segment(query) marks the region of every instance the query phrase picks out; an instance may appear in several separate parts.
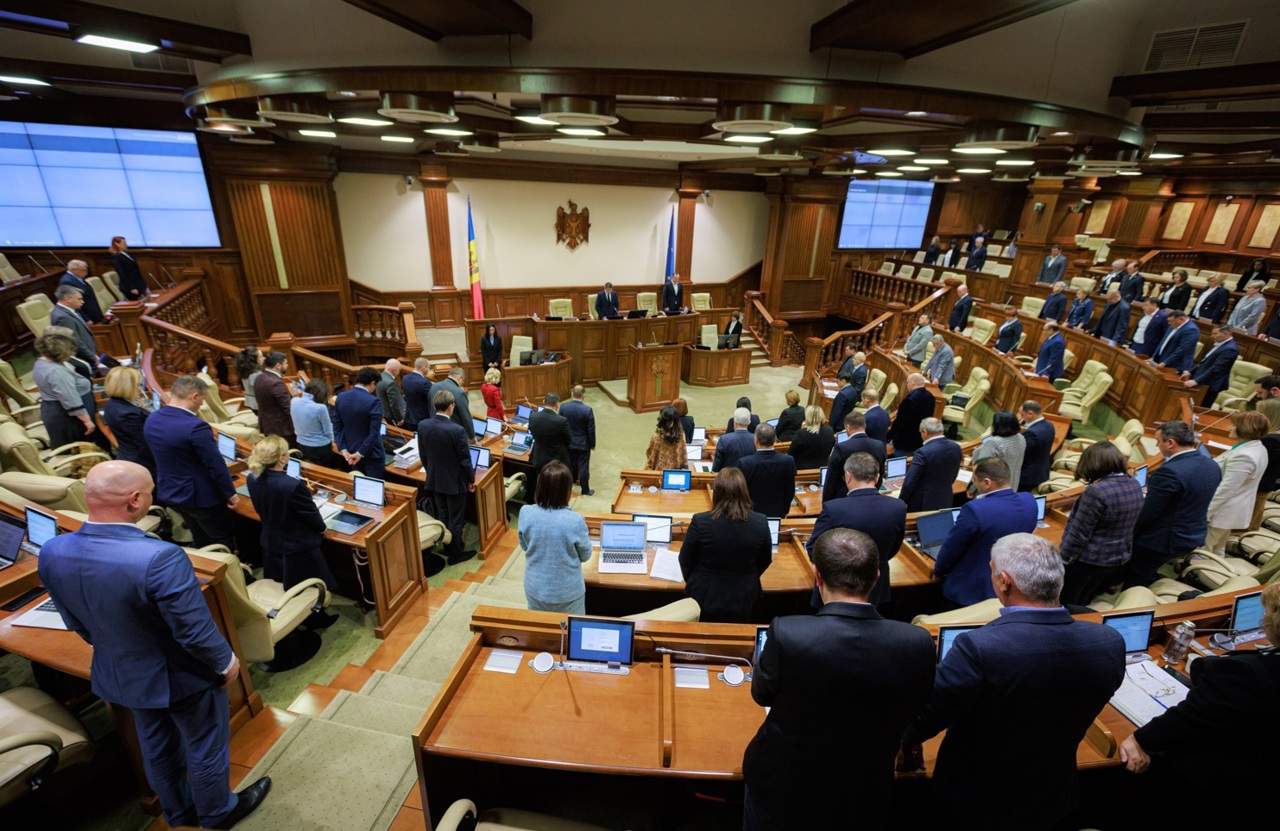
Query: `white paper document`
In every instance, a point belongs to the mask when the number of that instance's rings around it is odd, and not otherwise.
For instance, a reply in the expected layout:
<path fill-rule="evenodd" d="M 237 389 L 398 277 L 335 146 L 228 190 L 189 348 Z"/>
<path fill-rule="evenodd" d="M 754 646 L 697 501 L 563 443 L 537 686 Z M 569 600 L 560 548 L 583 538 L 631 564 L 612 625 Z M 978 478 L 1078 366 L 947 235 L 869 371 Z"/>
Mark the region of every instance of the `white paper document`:
<path fill-rule="evenodd" d="M 512 674 L 516 673 L 523 657 L 523 652 L 511 650 L 494 649 L 490 654 L 484 666 L 484 670 Z"/>
<path fill-rule="evenodd" d="M 957 481 L 967 484 L 972 481 L 973 471 L 966 469 L 960 469 L 957 474 Z"/>
<path fill-rule="evenodd" d="M 653 561 L 649 576 L 654 579 L 676 582 L 683 582 L 683 576 L 677 553 L 665 547 L 660 547 L 655 550 Z"/>
<path fill-rule="evenodd" d="M 1142 662 L 1126 666 L 1124 682 L 1111 699 L 1111 704 L 1135 725 L 1141 727 L 1185 699 L 1190 690 L 1183 683 L 1151 662 Z"/>

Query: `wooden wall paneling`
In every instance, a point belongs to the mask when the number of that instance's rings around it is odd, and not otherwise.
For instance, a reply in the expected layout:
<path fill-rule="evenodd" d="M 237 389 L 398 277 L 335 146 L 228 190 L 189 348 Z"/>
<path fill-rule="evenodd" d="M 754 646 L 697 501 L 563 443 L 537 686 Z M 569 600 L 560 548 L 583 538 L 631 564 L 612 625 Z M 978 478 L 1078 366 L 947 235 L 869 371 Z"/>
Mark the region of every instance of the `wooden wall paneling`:
<path fill-rule="evenodd" d="M 695 222 L 697 207 L 697 199 L 702 193 L 701 185 L 689 187 L 683 187 L 678 191 L 679 197 L 676 236 L 675 270 L 689 282 L 693 279 L 691 272 Z"/>
<path fill-rule="evenodd" d="M 1199 225 L 1207 203 L 1209 199 L 1202 197 L 1187 197 L 1177 196 L 1166 204 L 1162 217 L 1156 244 L 1159 248 L 1181 248 L 1192 247 L 1190 241 Z M 1180 236 L 1165 236 L 1171 232 L 1176 232 L 1176 226 L 1170 227 L 1174 223 L 1179 223 L 1184 212 L 1187 219 Z M 1191 208 L 1179 208 L 1179 204 L 1190 204 Z"/>
<path fill-rule="evenodd" d="M 1260 197 L 1254 201 L 1254 205 L 1246 222 L 1242 228 L 1238 244 L 1234 248 L 1242 253 L 1258 256 L 1266 256 L 1280 249 L 1280 199 Z"/>
<path fill-rule="evenodd" d="M 1206 205 L 1194 237 L 1194 246 L 1202 249 L 1214 251 L 1234 251 L 1239 247 L 1238 242 L 1252 211 L 1254 200 L 1248 197 L 1234 198 L 1219 197 L 1209 200 Z"/>
<path fill-rule="evenodd" d="M 229 179 L 226 184 L 247 281 L 251 290 L 280 289 L 280 280 L 270 239 L 259 181 L 244 179 Z"/>

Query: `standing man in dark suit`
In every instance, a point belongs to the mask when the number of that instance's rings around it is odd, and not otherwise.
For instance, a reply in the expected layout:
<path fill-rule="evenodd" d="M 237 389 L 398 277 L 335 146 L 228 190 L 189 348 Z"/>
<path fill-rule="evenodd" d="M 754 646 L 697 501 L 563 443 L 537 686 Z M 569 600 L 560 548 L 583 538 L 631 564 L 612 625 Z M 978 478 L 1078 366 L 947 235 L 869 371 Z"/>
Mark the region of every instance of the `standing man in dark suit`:
<path fill-rule="evenodd" d="M 935 408 L 933 393 L 927 388 L 924 376 L 918 373 L 908 375 L 906 395 L 898 407 L 888 434 L 889 443 L 893 448 L 893 456 L 909 456 L 921 446 L 920 427 L 922 421 L 933 416 Z"/>
<path fill-rule="evenodd" d="M 774 427 L 766 423 L 758 426 L 754 434 L 755 452 L 740 459 L 737 465 L 745 478 L 754 510 L 769 517 L 784 518 L 788 515 L 795 494 L 796 462 L 790 455 L 779 453 L 774 449 L 776 435 Z"/>
<path fill-rule="evenodd" d="M 1169 327 L 1169 314 L 1159 308 L 1158 297 L 1153 295 L 1143 299 L 1143 315 L 1140 319 L 1135 329 L 1131 347 L 1134 353 L 1139 356 L 1148 357 L 1152 355 L 1163 341 Z"/>
<path fill-rule="evenodd" d="M 1060 323 L 1063 319 L 1067 312 L 1067 296 L 1065 292 L 1066 284 L 1060 281 L 1053 283 L 1051 292 L 1047 297 L 1037 318 L 1044 320 L 1052 320 Z"/>
<path fill-rule="evenodd" d="M 838 374 L 837 379 L 838 390 L 831 406 L 829 423 L 833 430 L 838 430 L 842 428 L 844 417 L 855 409 L 859 399 L 855 396 L 855 391 L 848 374 Z"/>
<path fill-rule="evenodd" d="M 974 244 L 965 263 L 965 270 L 980 271 L 984 267 L 988 249 L 985 238 L 978 235 L 974 240 Z"/>
<path fill-rule="evenodd" d="M 868 436 L 887 445 L 891 418 L 887 410 L 880 405 L 880 393 L 873 389 L 864 389 L 862 396 L 862 405 L 865 409 L 866 432 Z"/>
<path fill-rule="evenodd" d="M 969 250 L 971 251 L 977 248 L 980 244 L 980 240 L 984 240 L 990 235 L 983 223 L 977 223 L 975 230 L 971 235 L 969 242 Z"/>
<path fill-rule="evenodd" d="M 1122 298 L 1125 302 L 1131 304 L 1143 298 L 1144 277 L 1139 271 L 1139 263 L 1135 260 L 1129 260 L 1125 266 L 1125 273 L 1120 282 L 1120 290 Z"/>
<path fill-rule="evenodd" d="M 1157 427 L 1157 445 L 1165 461 L 1148 477 L 1146 497 L 1134 528 L 1133 554 L 1125 569 L 1125 588 L 1150 585 L 1156 578 L 1158 568 L 1168 560 L 1184 556 L 1204 543 L 1207 533 L 1207 509 L 1221 480 L 1222 471 L 1216 462 L 1196 449 L 1197 439 L 1191 427 L 1183 421 L 1168 421 Z"/>
<path fill-rule="evenodd" d="M 1103 278 L 1098 288 L 1100 293 L 1105 296 L 1108 291 L 1113 288 L 1119 288 L 1126 272 L 1125 266 L 1127 262 L 1122 258 L 1117 258 L 1111 264 L 1111 270 Z"/>
<path fill-rule="evenodd" d="M 910 512 L 928 511 L 951 508 L 954 500 L 953 488 L 963 458 L 960 444 L 945 437 L 943 424 L 940 419 L 929 417 L 920 422 L 920 436 L 923 443 L 914 453 L 898 497 L 906 503 Z"/>
<path fill-rule="evenodd" d="M 1021 533 L 1002 538 L 993 546 L 986 580 L 1003 607 L 999 618 L 974 631 L 960 635 L 938 667 L 932 699 L 905 733 L 899 770 L 915 770 L 923 767 L 922 742 L 946 729 L 934 769 L 933 792 L 937 819 L 949 827 L 1004 831 L 1043 831 L 1053 827 L 1075 807 L 1078 797 L 1076 752 L 1090 725 L 1124 679 L 1124 643 L 1121 634 L 1103 625 L 1075 620 L 1058 602 L 1065 572 L 1057 551 L 1048 540 Z M 1002 797 L 998 808 L 978 797 L 994 768 L 1000 770 Z M 1006 737 L 1023 737 L 1014 760 L 1008 744 L 992 740 L 993 725 Z"/>
<path fill-rule="evenodd" d="M 1064 277 L 1067 262 L 1060 245 L 1052 244 L 1048 255 L 1043 262 L 1037 274 L 1036 283 L 1052 284 L 1062 281 Z"/>
<path fill-rule="evenodd" d="M 467 494 L 475 491 L 475 471 L 471 463 L 467 431 L 452 420 L 455 403 L 453 393 L 446 389 L 436 390 L 433 399 L 434 416 L 423 420 L 416 429 L 419 454 L 426 471 L 424 490 L 433 516 L 444 522 L 451 535 L 451 541 L 444 546 L 445 562 L 450 565 L 466 561 L 475 555 L 475 550 L 463 550 L 463 535 Z M 427 569 L 428 576 L 443 570 L 444 562 L 434 559 Z"/>
<path fill-rule="evenodd" d="M 81 310 L 82 315 L 89 323 L 100 324 L 105 323 L 105 317 L 93 288 L 87 282 L 87 277 L 89 273 L 87 264 L 81 260 L 71 260 L 66 264 L 67 272 L 59 279 L 59 285 L 68 285 L 77 289 L 81 292 L 84 298 L 84 305 Z"/>
<path fill-rule="evenodd" d="M 977 463 L 972 480 L 979 495 L 963 506 L 954 526 L 941 547 L 934 568 L 934 575 L 943 580 L 942 595 L 958 607 L 971 605 L 995 596 L 990 573 L 991 550 L 996 541 L 1011 534 L 1023 533 L 1033 534 L 1037 525 L 1037 508 L 1034 497 L 1027 493 L 1014 492 L 1010 487 L 1010 471 L 1007 463 L 996 456 Z"/>
<path fill-rule="evenodd" d="M 400 426 L 404 425 L 406 408 L 404 396 L 400 387 L 399 378 L 402 368 L 400 362 L 395 359 L 390 359 L 385 362 L 381 378 L 375 389 L 376 394 L 382 406 L 384 418 L 389 425 Z M 470 422 L 465 427 L 471 429 Z"/>
<path fill-rule="evenodd" d="M 817 614 L 780 617 L 773 621 L 752 680 L 752 698 L 770 711 L 743 756 L 745 831 L 791 828 L 820 829 L 849 827 L 855 813 L 858 828 L 883 829 L 888 821 L 893 774 L 892 759 L 903 730 L 928 699 L 933 680 L 933 642 L 926 631 L 904 623 L 882 619 L 867 599 L 878 580 L 879 553 L 872 539 L 861 532 L 840 528 L 826 532 L 816 543 L 812 553 L 822 605 Z M 856 805 L 836 797 L 856 782 L 859 790 Z M 877 702 L 872 708 L 850 708 L 850 702 Z"/>
<path fill-rule="evenodd" d="M 867 453 L 856 452 L 846 458 L 841 468 L 830 468 L 827 479 L 842 479 L 842 496 L 824 501 L 820 515 L 816 521 L 807 548 L 812 558 L 815 543 L 831 528 L 846 528 L 863 532 L 872 538 L 879 553 L 879 578 L 869 594 L 868 602 L 878 606 L 890 600 L 889 562 L 898 552 L 905 536 L 907 507 L 903 500 L 880 494 L 877 484 L 883 469 L 883 462 Z"/>
<path fill-rule="evenodd" d="M 1220 284 L 1220 279 L 1215 275 L 1207 278 L 1207 286 L 1201 290 L 1191 312 L 1192 317 L 1198 319 L 1205 319 L 1215 323 L 1221 322 L 1230 298 L 1230 292 Z"/>
<path fill-rule="evenodd" d="M 843 473 L 846 460 L 856 453 L 866 453 L 877 461 L 880 472 L 872 482 L 878 485 L 883 476 L 887 450 L 884 443 L 869 436 L 867 429 L 867 419 L 865 415 L 857 412 L 846 415 L 844 423 L 844 438 L 835 445 L 828 463 L 826 483 L 823 489 L 823 503 L 845 496 L 848 490 Z"/>
<path fill-rule="evenodd" d="M 994 349 L 1001 354 L 1008 354 L 1016 348 L 1024 332 L 1023 326 L 1018 317 L 1017 309 L 1013 307 L 1006 307 L 1004 311 L 1004 322 L 999 326 L 997 339 Z"/>
<path fill-rule="evenodd" d="M 164 504 L 178 510 L 192 533 L 197 549 L 212 544 L 222 544 L 235 551 L 232 509 L 239 499 L 225 462 L 220 454 L 210 426 L 197 415 L 207 393 L 207 384 L 195 376 L 188 375 L 177 378 L 170 387 L 168 403 L 146 419 L 144 435 L 157 463 L 156 497 Z"/>
<path fill-rule="evenodd" d="M 437 390 L 442 389 L 453 393 L 455 404 L 452 419 L 455 423 L 464 428 L 468 435 L 472 435 L 473 426 L 468 397 L 466 392 L 462 385 L 465 381 L 465 370 L 460 366 L 454 366 L 449 372 L 445 379 L 433 385 L 433 389 Z"/>
<path fill-rule="evenodd" d="M 595 309 L 597 318 L 602 320 L 617 317 L 619 313 L 618 297 L 611 282 L 606 282 L 602 291 L 598 292 L 595 299 Z"/>
<path fill-rule="evenodd" d="M 853 354 L 852 359 L 853 363 L 850 372 L 850 386 L 854 389 L 853 399 L 855 403 L 860 401 L 862 392 L 866 385 L 869 375 L 869 369 L 866 365 L 866 354 L 859 351 Z"/>
<path fill-rule="evenodd" d="M 1169 319 L 1169 328 L 1151 358 L 1151 362 L 1160 368 L 1168 367 L 1180 373 L 1190 370 L 1194 362 L 1195 348 L 1199 341 L 1200 333 L 1199 326 L 1184 313 L 1177 310 L 1168 311 Z"/>
<path fill-rule="evenodd" d="M 1062 376 L 1064 371 L 1065 340 L 1059 330 L 1059 325 L 1053 321 L 1048 321 L 1044 326 L 1045 338 L 1038 353 L 1035 369 L 1035 374 L 1046 378 L 1051 382 Z"/>
<path fill-rule="evenodd" d="M 288 358 L 283 352 L 271 351 L 264 356 L 264 370 L 255 377 L 253 387 L 258 406 L 259 430 L 265 435 L 277 435 L 285 438 L 291 447 L 297 446 L 291 413 L 291 405 L 294 392 L 284 380 L 283 375 L 287 370 Z"/>
<path fill-rule="evenodd" d="M 664 285 L 662 295 L 662 310 L 669 315 L 682 314 L 684 307 L 684 297 L 681 276 L 675 273 Z"/>
<path fill-rule="evenodd" d="M 1228 388 L 1231 368 L 1239 356 L 1239 349 L 1233 337 L 1233 329 L 1229 325 L 1221 324 L 1215 327 L 1212 336 L 1215 345 L 1189 370 L 1181 373 L 1185 388 L 1192 388 L 1202 384 L 1207 387 L 1205 395 L 1201 402 L 1203 407 L 1211 407 L 1220 392 Z"/>
<path fill-rule="evenodd" d="M 973 302 L 966 285 L 962 284 L 956 288 L 957 296 L 948 320 L 948 328 L 954 332 L 961 332 L 967 325 Z"/>
<path fill-rule="evenodd" d="M 235 795 L 230 790 L 228 682 L 240 676 L 240 662 L 211 617 L 189 558 L 179 546 L 148 536 L 134 524 L 146 514 L 152 502 L 152 480 L 146 469 L 132 462 L 110 461 L 95 466 L 84 480 L 88 519 L 76 532 L 54 538 L 42 547 L 38 572 L 66 625 L 93 647 L 90 679 L 93 692 L 107 702 L 132 711 L 145 770 L 169 825 L 229 829 L 260 805 L 271 787 L 271 779 L 263 777 Z"/>
<path fill-rule="evenodd" d="M 572 399 L 561 406 L 559 412 L 567 420 L 571 438 L 569 447 L 571 463 L 570 468 L 578 479 L 583 497 L 595 494 L 590 487 L 590 458 L 596 444 L 596 435 L 594 410 L 583 401 L 585 393 L 583 385 L 576 385 L 571 389 Z"/>
<path fill-rule="evenodd" d="M 713 459 L 712 472 L 716 472 L 726 467 L 737 467 L 740 459 L 754 453 L 755 447 L 753 437 L 749 429 L 751 418 L 751 412 L 746 407 L 738 407 L 734 412 L 733 418 L 734 430 L 722 435 L 717 442 Z"/>
<path fill-rule="evenodd" d="M 1119 348 L 1124 348 L 1130 316 L 1130 307 L 1121 297 L 1119 289 L 1112 288 L 1106 294 L 1107 304 L 1090 334 L 1101 339 Z"/>
<path fill-rule="evenodd" d="M 843 374 L 852 377 L 852 373 L 854 366 L 854 357 L 857 351 L 855 344 L 852 341 L 845 344 L 844 354 L 844 358 L 839 369 L 836 372 L 837 377 Z"/>
<path fill-rule="evenodd" d="M 415 359 L 412 371 L 406 374 L 402 382 L 404 399 L 406 408 L 406 428 L 415 430 L 418 423 L 432 414 L 431 397 L 433 385 L 429 375 L 431 362 L 426 358 L 420 357 Z"/>
<path fill-rule="evenodd" d="M 731 313 L 730 321 L 727 323 L 723 335 L 732 336 L 736 335 L 740 337 L 743 330 L 743 326 L 741 320 L 741 312 L 735 311 Z"/>
<path fill-rule="evenodd" d="M 371 367 L 362 367 L 356 374 L 352 388 L 341 393 L 335 399 L 333 410 L 333 423 L 336 443 L 340 453 L 350 466 L 373 478 L 385 479 L 385 454 L 381 436 L 382 414 L 381 405 L 373 391 L 380 378 L 379 373 Z"/>
<path fill-rule="evenodd" d="M 60 326 L 70 329 L 74 334 L 77 343 L 76 356 L 91 368 L 97 368 L 99 355 L 95 338 L 81 314 L 84 302 L 84 294 L 78 289 L 69 285 L 59 285 L 55 290 L 55 298 L 57 302 L 50 314 L 50 325 Z"/>
<path fill-rule="evenodd" d="M 1056 431 L 1053 424 L 1043 417 L 1041 404 L 1033 400 L 1027 400 L 1020 406 L 1019 417 L 1022 423 L 1025 446 L 1019 480 L 1019 490 L 1023 492 L 1034 493 L 1035 488 L 1049 479 Z"/>
<path fill-rule="evenodd" d="M 542 467 L 553 460 L 560 461 L 572 470 L 570 452 L 572 437 L 568 420 L 559 413 L 559 395 L 553 392 L 549 392 L 544 395 L 543 407 L 533 413 L 529 419 L 528 429 L 533 441 L 533 448 L 530 454 L 530 463 L 532 467 L 531 481 L 536 483 Z M 533 504 L 536 487 L 526 487 L 526 504 Z"/>

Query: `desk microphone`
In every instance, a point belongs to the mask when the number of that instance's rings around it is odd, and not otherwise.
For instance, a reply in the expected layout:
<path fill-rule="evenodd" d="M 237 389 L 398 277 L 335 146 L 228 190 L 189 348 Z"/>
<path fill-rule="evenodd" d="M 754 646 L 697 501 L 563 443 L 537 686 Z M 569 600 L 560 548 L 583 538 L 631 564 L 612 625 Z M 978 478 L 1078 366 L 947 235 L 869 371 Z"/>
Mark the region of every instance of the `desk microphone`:
<path fill-rule="evenodd" d="M 31 255 L 27 255 L 28 261 L 34 265 L 36 270 L 32 274 L 42 274 L 46 272 L 46 269 L 34 259 Z"/>
<path fill-rule="evenodd" d="M 654 650 L 658 653 L 675 657 L 700 658 L 710 658 L 744 664 L 749 670 L 753 669 L 751 662 L 743 658 L 706 653 L 670 649 L 665 647 L 658 647 Z M 746 673 L 736 666 L 727 666 L 725 670 L 718 674 L 718 677 L 730 686 L 740 686 L 747 677 Z"/>
<path fill-rule="evenodd" d="M 163 291 L 165 287 L 163 285 L 158 279 L 154 277 L 153 273 L 149 272 L 145 272 L 151 279 L 157 288 Z"/>
<path fill-rule="evenodd" d="M 61 265 L 65 268 L 66 264 L 61 260 L 50 250 L 46 252 Z"/>
<path fill-rule="evenodd" d="M 1207 425 L 1201 430 L 1195 430 L 1195 438 L 1199 441 L 1203 432 L 1232 417 L 1236 413 L 1229 413 L 1229 414 L 1215 420 Z"/>
<path fill-rule="evenodd" d="M 496 297 L 494 299 L 496 311 L 498 317 L 502 317 L 501 307 L 500 302 L 500 298 Z"/>
<path fill-rule="evenodd" d="M 564 669 L 565 665 L 565 642 L 567 630 L 567 619 L 565 619 L 560 622 L 561 637 L 560 644 L 559 661 L 557 665 L 560 669 Z"/>
<path fill-rule="evenodd" d="M 172 288 L 176 285 L 176 281 L 171 274 L 163 264 L 160 264 L 159 267 L 161 270 L 169 280 L 169 284 L 168 288 Z"/>

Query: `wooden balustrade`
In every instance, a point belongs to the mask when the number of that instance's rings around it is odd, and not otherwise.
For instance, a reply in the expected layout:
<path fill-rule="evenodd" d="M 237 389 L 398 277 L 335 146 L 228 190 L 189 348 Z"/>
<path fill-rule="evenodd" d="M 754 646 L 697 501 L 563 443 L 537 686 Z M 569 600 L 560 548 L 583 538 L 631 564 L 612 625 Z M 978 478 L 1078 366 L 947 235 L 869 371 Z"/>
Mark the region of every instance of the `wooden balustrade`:
<path fill-rule="evenodd" d="M 421 344 L 417 340 L 414 319 L 415 305 L 408 302 L 403 302 L 396 306 L 374 305 L 356 305 L 352 307 L 355 318 L 355 337 L 359 359 L 363 361 L 373 361 L 402 356 L 412 359 L 422 354 Z"/>
<path fill-rule="evenodd" d="M 787 321 L 773 317 L 762 302 L 763 294 L 757 291 L 749 291 L 745 293 L 746 304 L 743 323 L 769 358 L 771 366 L 782 366 L 790 364 L 800 365 L 805 361 L 806 348 L 789 328 Z"/>

